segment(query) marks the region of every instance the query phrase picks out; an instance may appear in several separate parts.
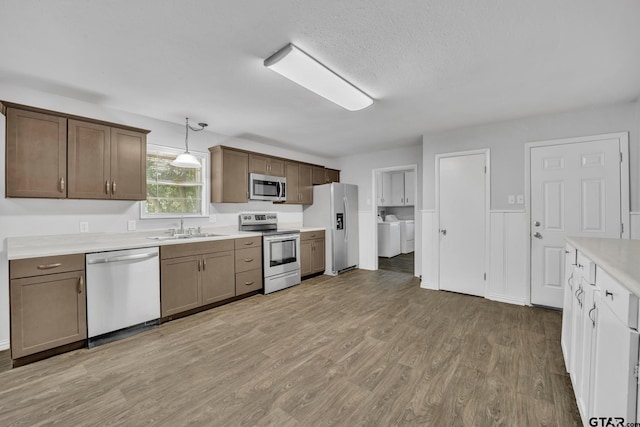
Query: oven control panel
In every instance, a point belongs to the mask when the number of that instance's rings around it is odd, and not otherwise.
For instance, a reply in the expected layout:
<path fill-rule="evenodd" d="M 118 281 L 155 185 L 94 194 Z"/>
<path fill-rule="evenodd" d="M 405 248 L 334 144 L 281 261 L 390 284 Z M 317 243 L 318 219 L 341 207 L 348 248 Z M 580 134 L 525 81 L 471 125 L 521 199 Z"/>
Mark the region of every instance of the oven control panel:
<path fill-rule="evenodd" d="M 240 225 L 252 225 L 273 224 L 277 224 L 277 213 L 241 213 L 239 216 Z"/>

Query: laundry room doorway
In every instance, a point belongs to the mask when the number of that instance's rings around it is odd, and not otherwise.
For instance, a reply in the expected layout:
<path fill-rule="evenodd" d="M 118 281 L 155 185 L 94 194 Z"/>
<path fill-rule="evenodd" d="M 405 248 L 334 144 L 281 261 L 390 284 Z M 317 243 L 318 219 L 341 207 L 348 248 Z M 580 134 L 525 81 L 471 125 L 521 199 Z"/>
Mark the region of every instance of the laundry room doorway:
<path fill-rule="evenodd" d="M 372 249 L 375 253 L 375 269 L 387 270 L 415 275 L 415 224 L 417 204 L 417 165 L 403 165 L 373 170 L 373 214 L 374 222 L 371 224 L 374 244 Z"/>

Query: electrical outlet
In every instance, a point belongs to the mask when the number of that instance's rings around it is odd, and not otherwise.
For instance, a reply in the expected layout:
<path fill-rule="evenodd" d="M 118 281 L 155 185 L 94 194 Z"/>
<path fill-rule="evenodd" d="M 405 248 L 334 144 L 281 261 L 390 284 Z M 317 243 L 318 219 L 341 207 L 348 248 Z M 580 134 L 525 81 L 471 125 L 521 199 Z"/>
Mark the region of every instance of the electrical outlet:
<path fill-rule="evenodd" d="M 524 204 L 524 196 L 522 195 L 518 195 L 517 194 L 516 199 L 517 204 Z"/>
<path fill-rule="evenodd" d="M 217 216 L 214 214 L 209 216 L 209 222 L 215 223 L 216 221 L 217 223 Z"/>
<path fill-rule="evenodd" d="M 135 231 L 136 229 L 136 221 L 134 220 L 128 220 L 127 223 L 127 230 L 130 231 Z"/>
<path fill-rule="evenodd" d="M 81 233 L 87 233 L 89 230 L 89 223 L 84 221 L 81 221 L 79 224 L 79 228 Z"/>
<path fill-rule="evenodd" d="M 508 204 L 511 205 L 515 204 L 515 196 L 513 195 L 508 195 Z"/>

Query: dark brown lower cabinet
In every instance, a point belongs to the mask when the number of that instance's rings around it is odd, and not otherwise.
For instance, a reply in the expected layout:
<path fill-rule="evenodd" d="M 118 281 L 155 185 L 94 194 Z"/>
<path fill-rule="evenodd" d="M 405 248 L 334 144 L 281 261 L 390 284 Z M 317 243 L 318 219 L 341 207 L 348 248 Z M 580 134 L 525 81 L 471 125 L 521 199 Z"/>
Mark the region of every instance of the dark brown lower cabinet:
<path fill-rule="evenodd" d="M 214 241 L 161 246 L 161 316 L 165 318 L 235 297 L 262 288 L 261 249 L 261 237 L 251 237 L 253 238 L 221 240 Z M 255 273 L 244 281 L 253 283 L 237 287 L 237 275 L 249 270 L 258 271 L 259 279 L 253 280 Z"/>
<path fill-rule="evenodd" d="M 301 276 L 303 277 L 317 273 L 324 272 L 325 268 L 325 231 L 314 231 L 312 232 L 302 232 L 301 235 L 300 249 L 301 253 Z"/>
<path fill-rule="evenodd" d="M 20 260 L 19 264 L 24 267 L 26 262 L 33 261 L 37 276 L 19 278 L 11 278 L 10 283 L 11 325 L 11 358 L 16 359 L 87 339 L 85 275 L 84 270 L 63 272 L 52 274 L 41 274 L 37 269 L 46 270 L 66 267 L 60 262 L 52 262 L 49 257 L 44 264 L 40 259 Z M 22 267 L 14 269 L 25 271 Z M 84 259 L 84 254 L 77 256 Z"/>

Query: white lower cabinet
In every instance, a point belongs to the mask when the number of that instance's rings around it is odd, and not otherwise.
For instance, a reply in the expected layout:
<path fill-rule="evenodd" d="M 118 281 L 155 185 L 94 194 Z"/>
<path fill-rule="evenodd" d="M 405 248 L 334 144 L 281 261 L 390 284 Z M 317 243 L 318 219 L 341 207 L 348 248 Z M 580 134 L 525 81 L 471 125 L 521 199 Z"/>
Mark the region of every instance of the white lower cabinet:
<path fill-rule="evenodd" d="M 571 378 L 578 408 L 584 425 L 624 425 L 637 422 L 638 379 L 636 371 L 638 366 L 640 337 L 638 331 L 638 297 L 629 291 L 578 251 L 576 255 L 568 245 L 567 250 L 567 267 L 573 259 L 577 260 L 570 270 L 566 270 L 565 277 L 567 284 L 565 292 L 561 344 L 566 366 Z M 594 418 L 604 418 L 612 423 L 597 424 L 600 420 L 589 421 Z"/>

